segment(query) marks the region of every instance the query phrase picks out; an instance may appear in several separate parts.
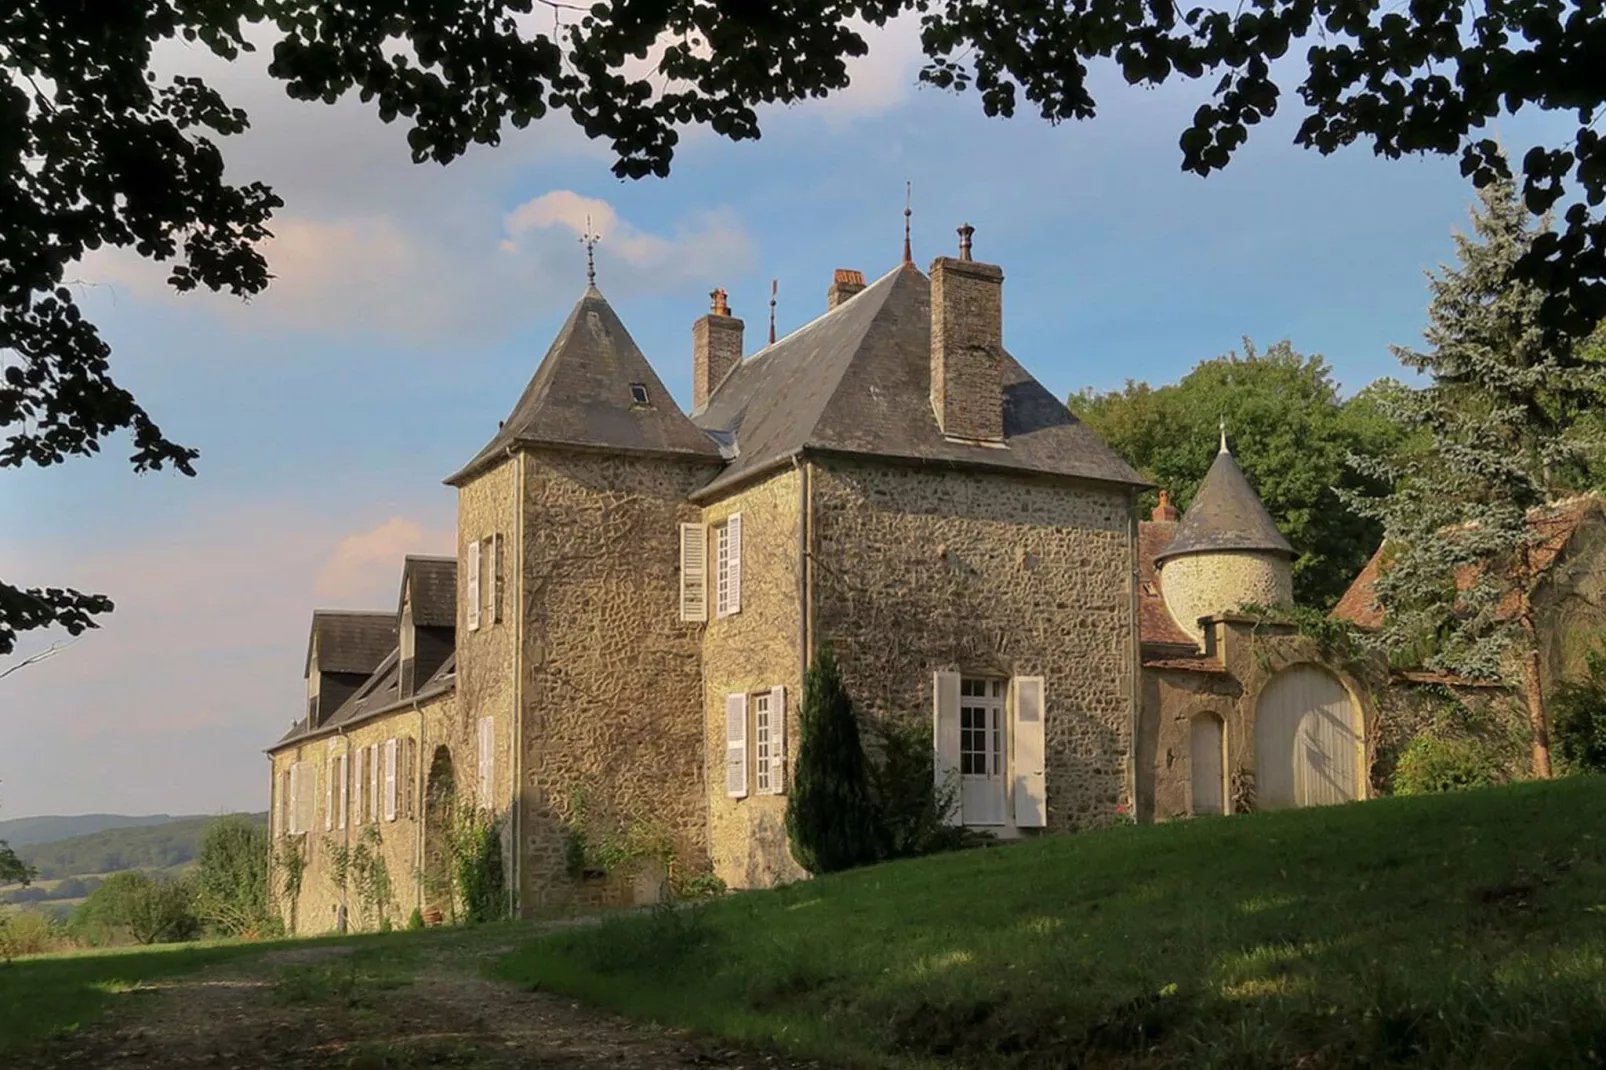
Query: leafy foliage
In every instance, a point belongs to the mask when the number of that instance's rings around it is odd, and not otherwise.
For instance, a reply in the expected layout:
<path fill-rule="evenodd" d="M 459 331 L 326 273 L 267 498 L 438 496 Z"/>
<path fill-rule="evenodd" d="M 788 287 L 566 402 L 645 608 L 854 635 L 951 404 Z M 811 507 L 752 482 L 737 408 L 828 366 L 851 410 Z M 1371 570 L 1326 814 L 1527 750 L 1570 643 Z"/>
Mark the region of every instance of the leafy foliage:
<path fill-rule="evenodd" d="M 53 915 L 39 909 L 26 909 L 0 918 L 0 962 L 10 963 L 15 958 L 52 952 L 70 944 L 71 939 L 61 924 Z"/>
<path fill-rule="evenodd" d="M 351 844 L 325 839 L 324 850 L 329 859 L 328 876 L 337 893 L 354 892 L 357 899 L 361 924 L 385 931 L 390 929 L 389 912 L 392 902 L 392 884 L 383 850 L 382 836 L 377 825 L 369 824 L 363 827 L 355 842 Z"/>
<path fill-rule="evenodd" d="M 1562 682 L 1556 688 L 1550 705 L 1555 743 L 1564 769 L 1571 772 L 1606 773 L 1606 652 L 1598 647 L 1586 653 L 1586 670 L 1580 678 Z"/>
<path fill-rule="evenodd" d="M 880 857 L 888 859 L 914 857 L 965 847 L 971 842 L 967 830 L 944 820 L 958 805 L 958 785 L 952 781 L 938 788 L 934 777 L 934 759 L 929 726 L 915 719 L 877 718 L 869 728 L 872 755 L 868 765 L 869 785 L 881 836 Z"/>
<path fill-rule="evenodd" d="M 111 828 L 92 834 L 30 845 L 21 848 L 21 856 L 38 869 L 38 875 L 45 879 L 116 872 L 129 869 L 165 869 L 191 862 L 197 857 L 207 830 L 219 819 L 211 817 L 196 817 L 154 825 Z M 238 820 L 266 829 L 266 814 L 230 815 L 227 820 Z"/>
<path fill-rule="evenodd" d="M 498 920 L 507 917 L 509 907 L 499 820 L 465 800 L 456 805 L 449 842 L 452 865 L 453 885 L 464 912 L 464 919 L 472 924 Z"/>
<path fill-rule="evenodd" d="M 1464 737 L 1421 735 L 1408 742 L 1397 760 L 1391 784 L 1393 792 L 1400 795 L 1430 794 L 1493 785 L 1502 779 L 1499 760 L 1480 741 Z"/>
<path fill-rule="evenodd" d="M 1432 377 L 1426 389 L 1396 393 L 1383 404 L 1387 415 L 1423 437 L 1422 448 L 1391 458 L 1355 458 L 1360 469 L 1395 488 L 1390 496 L 1345 495 L 1355 508 L 1384 525 L 1391 554 L 1374 587 L 1385 620 L 1374 641 L 1383 650 L 1423 649 L 1425 667 L 1487 680 L 1508 679 L 1519 666 L 1532 724 L 1535 774 L 1549 775 L 1548 732 L 1539 681 L 1535 623 L 1528 593 L 1540 575 L 1544 530 L 1529 521 L 1535 510 L 1592 467 L 1601 447 L 1595 428 L 1576 418 L 1601 396 L 1603 367 L 1544 331 L 1539 315 L 1544 293 L 1530 284 L 1509 285 L 1508 274 L 1538 238 L 1510 182 L 1497 182 L 1484 189 L 1473 221 L 1476 237 L 1457 236 L 1459 265 L 1432 276 L 1427 352 L 1394 349 L 1403 365 Z"/>
<path fill-rule="evenodd" d="M 267 827 L 242 816 L 221 818 L 210 824 L 203 835 L 194 882 L 195 911 L 198 917 L 215 932 L 229 936 L 261 932 L 270 925 L 269 888 L 269 866 L 271 847 Z"/>
<path fill-rule="evenodd" d="M 801 735 L 786 814 L 786 826 L 794 857 L 806 871 L 816 874 L 834 872 L 872 863 L 879 857 L 882 835 L 869 782 L 867 764 L 852 703 L 845 689 L 834 652 L 827 646 L 815 657 L 805 677 L 800 722 Z"/>
<path fill-rule="evenodd" d="M 194 914 L 192 889 L 186 882 L 167 878 L 154 878 L 142 872 L 132 871 L 111 875 L 73 914 L 69 927 L 91 943 L 105 943 L 124 935 L 141 945 L 192 939 L 199 933 L 199 921 Z"/>
<path fill-rule="evenodd" d="M 1262 352 L 1246 337 L 1242 356 L 1235 352 L 1202 362 L 1176 384 L 1157 387 L 1129 380 L 1124 389 L 1100 394 L 1088 390 L 1069 399 L 1070 409 L 1144 476 L 1170 491 L 1178 508 L 1187 508 L 1217 453 L 1220 421 L 1224 418 L 1235 457 L 1283 533 L 1300 554 L 1293 566 L 1296 601 L 1330 608 L 1374 550 L 1381 535 L 1381 524 L 1360 516 L 1340 498 L 1341 489 L 1379 494 L 1386 488 L 1347 465 L 1350 454 L 1383 458 L 1400 446 L 1401 432 L 1378 413 L 1377 398 L 1391 386 L 1378 383 L 1348 400 L 1341 399 L 1329 365 L 1322 356 L 1302 356 L 1285 340 Z M 1155 503 L 1152 491 L 1142 505 L 1145 511 Z"/>
<path fill-rule="evenodd" d="M 1526 107 L 1577 113 L 1580 125 L 1568 145 L 1533 147 L 1523 158 L 1525 202 L 1536 212 L 1556 207 L 1574 182 L 1586 195 L 1567 209 L 1565 231 L 1536 240 L 1522 267 L 1552 290 L 1547 321 L 1582 334 L 1606 313 L 1606 225 L 1597 208 L 1606 194 L 1606 146 L 1591 124 L 1606 90 L 1576 72 L 1589 69 L 1596 9 L 1524 0 L 1483 9 L 1469 28 L 1458 4 L 1419 4 L 1398 12 L 1355 0 L 1273 0 L 1235 11 L 1099 0 L 1071 6 L 1045 0 L 1000 5 L 984 0 L 844 0 L 785 6 L 683 0 L 589 7 L 545 0 L 489 4 L 376 2 L 347 6 L 298 0 L 154 0 L 139 4 L 32 4 L 0 25 L 0 53 L 9 76 L 0 95 L 5 192 L 0 208 L 0 351 L 8 355 L 0 374 L 0 466 L 51 465 L 99 450 L 106 435 L 131 429 L 135 470 L 194 472 L 197 450 L 173 442 L 110 373 L 110 348 L 79 307 L 66 272 L 88 252 L 113 246 L 172 266 L 168 282 L 180 292 L 201 287 L 251 297 L 271 278 L 258 247 L 281 200 L 261 182 L 229 183 L 217 139 L 245 130 L 249 118 L 198 77 L 157 78 L 152 46 L 177 38 L 231 61 L 267 42 L 273 54 L 268 70 L 293 98 L 330 103 L 355 92 L 387 123 L 405 116 L 411 159 L 443 163 L 558 111 L 612 149 L 619 176 L 667 175 L 682 126 L 699 124 L 733 140 L 759 137 L 758 104 L 793 103 L 846 88 L 849 61 L 868 52 L 862 31 L 911 9 L 921 13 L 928 85 L 977 92 L 988 115 L 1012 115 L 1021 94 L 1050 122 L 1093 117 L 1089 64 L 1111 60 L 1130 83 L 1207 80 L 1216 87 L 1180 140 L 1183 168 L 1203 175 L 1226 166 L 1252 126 L 1277 112 L 1283 94 L 1271 67 L 1296 42 L 1311 41 L 1299 94 L 1307 110 L 1295 142 L 1325 153 L 1362 141 L 1389 158 L 1420 151 L 1456 156 L 1481 188 L 1510 171 L 1493 140 L 1480 134 L 1489 117 Z M 113 607 L 105 596 L 0 583 L 0 655 L 13 648 L 16 632 L 55 623 L 77 633 Z M 556 18 L 550 32 L 526 18 L 538 4 Z M 627 73 L 625 61 L 657 52 L 655 61 Z"/>

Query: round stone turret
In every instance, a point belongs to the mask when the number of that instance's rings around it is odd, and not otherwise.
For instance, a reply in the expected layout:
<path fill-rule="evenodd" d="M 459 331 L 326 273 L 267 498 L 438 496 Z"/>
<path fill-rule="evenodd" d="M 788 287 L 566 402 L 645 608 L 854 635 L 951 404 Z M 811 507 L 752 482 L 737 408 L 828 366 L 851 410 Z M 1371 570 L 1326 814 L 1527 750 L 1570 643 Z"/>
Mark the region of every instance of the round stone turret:
<path fill-rule="evenodd" d="M 1183 515 L 1175 537 L 1155 559 L 1165 604 L 1179 626 L 1197 640 L 1203 637 L 1199 619 L 1234 610 L 1245 604 L 1275 605 L 1292 603 L 1291 563 L 1296 554 L 1280 532 L 1227 447 L 1224 431 L 1220 450 L 1191 504 Z"/>

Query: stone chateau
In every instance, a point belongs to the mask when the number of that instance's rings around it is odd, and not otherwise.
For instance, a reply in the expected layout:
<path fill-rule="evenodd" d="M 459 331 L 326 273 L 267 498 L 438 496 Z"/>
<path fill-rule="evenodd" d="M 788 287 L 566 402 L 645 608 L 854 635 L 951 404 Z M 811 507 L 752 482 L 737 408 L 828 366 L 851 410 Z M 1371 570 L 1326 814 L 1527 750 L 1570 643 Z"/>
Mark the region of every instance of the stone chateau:
<path fill-rule="evenodd" d="M 1139 820 L 1365 797 L 1371 710 L 1360 689 L 1295 636 L 1233 614 L 1242 604 L 1287 601 L 1292 553 L 1223 444 L 1186 516 L 1163 504 L 1141 524 L 1134 503 L 1146 484 L 1003 347 L 1003 270 L 972 258 L 968 224 L 956 257 L 938 257 L 924 274 L 908 258 L 868 286 L 857 271 L 837 270 L 818 319 L 750 354 L 721 290 L 692 328 L 693 409 L 681 411 L 595 284 L 586 288 L 510 414 L 480 452 L 446 481 L 459 491 L 456 557 L 406 559 L 395 606 L 377 612 L 315 611 L 308 646 L 306 715 L 270 750 L 276 885 L 285 919 L 303 931 L 378 924 L 338 862 L 360 844 L 386 862 L 389 920 L 450 907 L 447 812 L 455 801 L 499 817 L 511 907 L 521 914 L 571 904 L 658 896 L 664 885 L 711 873 L 737 889 L 801 878 L 782 827 L 802 682 L 811 654 L 830 643 L 862 717 L 911 718 L 930 725 L 938 775 L 959 781 L 957 821 L 1010 838 L 1098 825 L 1134 812 Z M 647 862 L 608 873 L 583 847 L 608 842 L 652 845 Z"/>

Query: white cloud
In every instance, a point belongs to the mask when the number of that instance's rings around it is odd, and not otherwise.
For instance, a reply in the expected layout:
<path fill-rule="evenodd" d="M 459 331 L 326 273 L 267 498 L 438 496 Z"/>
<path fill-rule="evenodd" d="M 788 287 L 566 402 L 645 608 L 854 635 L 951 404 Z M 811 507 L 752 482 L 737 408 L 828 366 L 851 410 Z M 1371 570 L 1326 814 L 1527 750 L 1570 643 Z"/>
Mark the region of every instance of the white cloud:
<path fill-rule="evenodd" d="M 112 596 L 118 608 L 102 624 L 53 656 L 0 680 L 0 766 L 6 812 L 161 811 L 210 812 L 220 807 L 263 807 L 267 789 L 262 749 L 281 736 L 303 709 L 301 669 L 312 607 L 394 609 L 403 554 L 450 551 L 451 516 L 326 518 L 299 507 L 280 505 L 174 524 L 164 535 L 100 552 L 32 544 L 0 546 L 0 571 L 37 575 Z M 30 634 L 19 647 L 17 659 L 60 637 Z"/>

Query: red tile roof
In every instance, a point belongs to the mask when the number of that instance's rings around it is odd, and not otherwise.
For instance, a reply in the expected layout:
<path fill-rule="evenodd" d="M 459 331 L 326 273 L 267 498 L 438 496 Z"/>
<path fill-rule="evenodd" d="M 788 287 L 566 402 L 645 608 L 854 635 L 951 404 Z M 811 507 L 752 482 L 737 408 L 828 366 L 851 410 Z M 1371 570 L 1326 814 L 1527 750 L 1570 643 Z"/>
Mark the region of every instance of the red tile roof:
<path fill-rule="evenodd" d="M 1538 572 L 1547 571 L 1556 561 L 1572 536 L 1588 515 L 1602 506 L 1602 499 L 1594 494 L 1587 494 L 1534 510 L 1529 521 L 1542 536 L 1533 553 Z M 1332 617 L 1350 622 L 1364 629 L 1381 628 L 1383 615 L 1375 597 L 1375 585 L 1383 566 L 1384 546 L 1380 546 L 1359 573 L 1331 612 Z M 1475 582 L 1478 569 L 1469 566 L 1457 570 L 1457 587 L 1463 591 Z M 1514 612 L 1516 595 L 1513 591 L 1507 598 L 1514 603 L 1502 609 Z"/>
<path fill-rule="evenodd" d="M 1162 596 L 1154 560 L 1170 544 L 1179 527 L 1178 521 L 1144 521 L 1139 523 L 1138 554 L 1140 640 L 1142 644 L 1196 648 L 1198 644 L 1173 618 Z"/>

